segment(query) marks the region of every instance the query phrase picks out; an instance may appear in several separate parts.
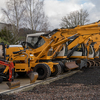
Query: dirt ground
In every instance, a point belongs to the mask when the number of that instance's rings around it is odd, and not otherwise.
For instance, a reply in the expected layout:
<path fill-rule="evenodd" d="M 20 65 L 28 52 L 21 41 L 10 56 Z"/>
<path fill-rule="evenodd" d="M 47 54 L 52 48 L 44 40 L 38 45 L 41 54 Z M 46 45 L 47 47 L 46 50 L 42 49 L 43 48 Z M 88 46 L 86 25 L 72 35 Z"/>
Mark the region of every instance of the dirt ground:
<path fill-rule="evenodd" d="M 1 100 L 100 100 L 100 67 L 92 67 L 94 68 L 87 69 L 83 71 L 77 73 L 69 77 L 64 78 L 53 82 L 49 84 L 44 85 L 40 85 L 35 87 L 31 90 L 26 92 L 22 92 L 16 93 L 9 95 L 0 95 Z"/>

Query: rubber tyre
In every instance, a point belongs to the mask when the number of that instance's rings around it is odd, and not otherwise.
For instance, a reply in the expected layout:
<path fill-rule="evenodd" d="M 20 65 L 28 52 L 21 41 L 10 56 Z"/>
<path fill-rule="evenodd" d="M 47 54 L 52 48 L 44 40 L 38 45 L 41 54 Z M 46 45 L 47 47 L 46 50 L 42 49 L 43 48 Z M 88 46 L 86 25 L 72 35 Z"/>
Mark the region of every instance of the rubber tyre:
<path fill-rule="evenodd" d="M 51 71 L 50 67 L 46 64 L 37 64 L 34 68 L 34 72 L 37 72 L 38 74 L 38 79 L 41 80 L 45 79 L 49 77 L 50 77 L 51 73 Z"/>
<path fill-rule="evenodd" d="M 61 66 L 61 73 L 64 73 L 64 69 L 65 67 L 63 63 L 64 62 L 58 61 L 54 61 L 60 64 L 59 65 Z"/>
<path fill-rule="evenodd" d="M 54 65 L 55 71 L 54 73 L 51 73 L 51 76 L 56 76 L 60 74 L 61 72 L 61 67 L 58 63 L 57 65 Z"/>
<path fill-rule="evenodd" d="M 3 79 L 4 78 L 0 77 L 0 83 L 2 83 Z"/>

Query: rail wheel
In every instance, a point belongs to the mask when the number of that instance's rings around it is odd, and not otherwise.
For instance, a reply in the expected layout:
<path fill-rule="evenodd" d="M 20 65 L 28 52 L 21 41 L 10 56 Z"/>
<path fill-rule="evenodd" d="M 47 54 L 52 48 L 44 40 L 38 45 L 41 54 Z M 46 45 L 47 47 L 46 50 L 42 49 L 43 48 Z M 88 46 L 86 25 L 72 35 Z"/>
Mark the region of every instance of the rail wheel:
<path fill-rule="evenodd" d="M 51 72 L 50 67 L 46 64 L 37 64 L 34 68 L 34 72 L 37 72 L 38 74 L 38 79 L 41 80 L 48 78 L 51 74 Z"/>
<path fill-rule="evenodd" d="M 99 62 L 95 62 L 95 66 L 99 66 Z"/>
<path fill-rule="evenodd" d="M 61 72 L 61 66 L 58 64 L 53 66 L 55 70 L 55 72 L 51 73 L 51 76 L 56 76 L 60 74 Z"/>
<path fill-rule="evenodd" d="M 91 66 L 91 62 L 89 61 L 87 61 L 87 67 L 90 68 Z"/>
<path fill-rule="evenodd" d="M 95 66 L 95 61 L 91 60 L 90 61 L 91 63 L 91 67 Z"/>

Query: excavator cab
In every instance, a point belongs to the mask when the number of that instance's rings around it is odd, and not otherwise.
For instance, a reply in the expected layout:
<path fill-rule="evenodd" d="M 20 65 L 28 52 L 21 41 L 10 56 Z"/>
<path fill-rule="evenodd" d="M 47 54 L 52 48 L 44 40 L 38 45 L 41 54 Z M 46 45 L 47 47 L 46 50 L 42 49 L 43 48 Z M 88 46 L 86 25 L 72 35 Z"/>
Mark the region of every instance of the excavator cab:
<path fill-rule="evenodd" d="M 26 40 L 27 43 L 26 43 L 26 47 L 29 47 L 30 46 L 29 44 L 31 44 L 32 46 L 31 46 L 33 49 L 35 49 L 41 46 L 45 43 L 44 39 L 42 37 L 40 37 L 42 35 L 46 33 L 34 33 L 34 34 L 29 34 L 27 35 Z M 28 43 L 29 43 L 29 44 Z"/>

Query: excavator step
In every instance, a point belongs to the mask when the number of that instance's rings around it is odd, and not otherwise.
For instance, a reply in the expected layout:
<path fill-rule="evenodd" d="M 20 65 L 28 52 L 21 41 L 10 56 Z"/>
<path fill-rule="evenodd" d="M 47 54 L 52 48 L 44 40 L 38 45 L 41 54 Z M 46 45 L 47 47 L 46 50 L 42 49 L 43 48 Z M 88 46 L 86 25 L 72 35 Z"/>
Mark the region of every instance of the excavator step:
<path fill-rule="evenodd" d="M 75 69 L 79 67 L 75 62 L 75 61 L 71 62 L 65 62 L 65 68 L 66 66 L 68 70 L 70 70 Z"/>

